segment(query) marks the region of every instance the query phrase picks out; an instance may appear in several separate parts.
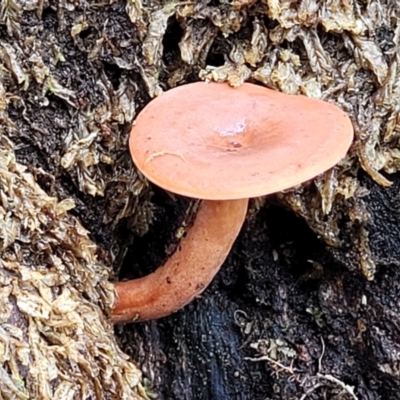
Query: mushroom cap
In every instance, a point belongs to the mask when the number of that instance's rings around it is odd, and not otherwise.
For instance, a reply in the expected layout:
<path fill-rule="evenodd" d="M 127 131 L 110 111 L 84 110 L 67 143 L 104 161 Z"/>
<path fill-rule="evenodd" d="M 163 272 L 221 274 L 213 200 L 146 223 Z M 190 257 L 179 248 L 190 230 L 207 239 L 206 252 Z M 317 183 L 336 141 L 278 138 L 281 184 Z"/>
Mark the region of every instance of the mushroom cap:
<path fill-rule="evenodd" d="M 353 138 L 353 126 L 348 116 L 339 108 L 333 104 L 299 95 L 288 95 L 260 86 L 246 83 L 235 89 L 224 83 L 211 83 L 197 82 L 169 90 L 149 103 L 138 116 L 131 132 L 129 143 L 132 158 L 138 169 L 152 182 L 169 191 L 189 197 L 212 200 L 227 200 L 261 196 L 287 189 L 306 181 L 331 168 L 345 156 Z"/>

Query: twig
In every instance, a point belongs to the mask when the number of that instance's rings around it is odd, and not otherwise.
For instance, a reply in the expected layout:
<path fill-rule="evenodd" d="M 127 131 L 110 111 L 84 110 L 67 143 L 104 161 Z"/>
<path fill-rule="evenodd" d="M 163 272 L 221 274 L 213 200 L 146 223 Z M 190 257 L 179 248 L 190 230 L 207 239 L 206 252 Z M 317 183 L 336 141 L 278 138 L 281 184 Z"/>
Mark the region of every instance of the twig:
<path fill-rule="evenodd" d="M 276 361 L 271 358 L 267 356 L 261 356 L 263 357 L 255 358 L 246 357 L 245 360 L 247 360 L 255 362 L 263 361 L 267 361 L 282 369 L 291 374 L 293 374 L 294 373 L 292 368 L 291 367 L 287 367 L 280 363 L 281 362 Z"/>
<path fill-rule="evenodd" d="M 320 378 L 330 381 L 337 384 L 338 385 L 348 392 L 353 398 L 354 400 L 358 400 L 357 396 L 354 393 L 354 388 L 351 386 L 347 385 L 343 382 L 331 375 L 327 374 L 325 374 L 317 373 L 317 377 Z"/>
<path fill-rule="evenodd" d="M 245 360 L 247 360 L 255 362 L 263 361 L 267 361 L 272 364 L 275 368 L 278 367 L 281 369 L 276 371 L 277 372 L 284 371 L 290 374 L 292 378 L 298 382 L 300 382 L 299 377 L 295 374 L 295 370 L 293 368 L 293 360 L 292 362 L 290 366 L 291 367 L 288 367 L 273 359 L 267 356 L 263 356 L 258 358 L 254 358 L 246 357 Z"/>
<path fill-rule="evenodd" d="M 322 336 L 319 338 L 321 339 L 322 349 L 321 354 L 318 360 L 318 373 L 320 373 L 322 368 L 322 359 L 324 355 L 325 351 L 325 344 Z"/>
<path fill-rule="evenodd" d="M 322 383 L 318 383 L 316 384 L 304 393 L 299 400 L 305 400 L 307 396 L 313 392 L 318 388 L 324 385 Z"/>
<path fill-rule="evenodd" d="M 327 380 L 338 385 L 352 396 L 354 400 L 359 400 L 354 393 L 354 387 L 347 385 L 343 382 L 333 376 L 329 374 L 321 374 L 322 364 L 322 359 L 324 355 L 325 351 L 325 344 L 323 338 L 321 337 L 322 350 L 319 358 L 318 359 L 318 367 L 317 378 Z M 300 400 L 305 400 L 307 396 L 323 385 L 322 383 L 317 383 L 308 390 L 301 396 Z"/>

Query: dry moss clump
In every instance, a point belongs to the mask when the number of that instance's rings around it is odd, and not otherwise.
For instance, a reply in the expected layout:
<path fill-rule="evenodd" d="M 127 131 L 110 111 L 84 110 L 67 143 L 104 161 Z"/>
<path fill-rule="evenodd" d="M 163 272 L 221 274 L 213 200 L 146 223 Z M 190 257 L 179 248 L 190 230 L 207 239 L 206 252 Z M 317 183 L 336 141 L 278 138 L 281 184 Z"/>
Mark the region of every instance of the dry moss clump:
<path fill-rule="evenodd" d="M 114 302 L 112 286 L 108 283 L 109 269 L 97 259 L 95 244 L 88 239 L 87 232 L 76 219 L 67 213 L 74 205 L 72 200 L 59 201 L 47 195 L 37 184 L 25 167 L 16 162 L 12 144 L 6 137 L 0 137 L 0 287 L 0 394 L 3 399 L 65 399 L 82 398 L 113 399 L 136 399 L 145 398 L 139 382 L 141 373 L 117 347 L 112 328 L 104 316 L 104 312 Z"/>

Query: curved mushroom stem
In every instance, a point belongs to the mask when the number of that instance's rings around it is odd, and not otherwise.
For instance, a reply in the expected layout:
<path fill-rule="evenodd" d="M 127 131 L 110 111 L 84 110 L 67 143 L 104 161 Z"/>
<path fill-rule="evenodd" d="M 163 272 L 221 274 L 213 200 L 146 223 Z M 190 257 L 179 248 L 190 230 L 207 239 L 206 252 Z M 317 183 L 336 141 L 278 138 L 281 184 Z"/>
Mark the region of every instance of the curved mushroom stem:
<path fill-rule="evenodd" d="M 176 252 L 169 258 L 165 264 L 152 273 L 142 278 L 116 283 L 117 300 L 112 313 L 111 322 L 116 323 L 135 322 L 160 318 L 168 315 L 180 309 L 190 302 L 206 288 L 212 280 L 229 253 L 234 242 L 243 224 L 247 211 L 248 199 L 241 200 L 209 201 L 203 200 L 199 207 L 195 222 L 181 242 Z"/>

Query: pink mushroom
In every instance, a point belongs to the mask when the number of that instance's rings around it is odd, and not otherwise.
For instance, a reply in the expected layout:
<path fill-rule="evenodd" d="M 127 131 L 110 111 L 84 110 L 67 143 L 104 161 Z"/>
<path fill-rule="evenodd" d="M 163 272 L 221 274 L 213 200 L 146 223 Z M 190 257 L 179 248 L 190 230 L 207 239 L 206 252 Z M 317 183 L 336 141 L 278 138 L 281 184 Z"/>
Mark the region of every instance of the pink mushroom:
<path fill-rule="evenodd" d="M 112 315 L 112 322 L 119 323 L 154 319 L 169 315 L 187 304 L 207 287 L 228 255 L 245 219 L 248 198 L 261 196 L 287 189 L 313 178 L 332 167 L 344 157 L 353 139 L 353 129 L 350 119 L 341 109 L 329 103 L 296 95 L 288 95 L 253 84 L 245 84 L 235 89 L 226 84 L 198 82 L 169 90 L 148 104 L 138 116 L 131 132 L 129 145 L 134 164 L 148 179 L 166 190 L 189 197 L 203 199 L 194 223 L 176 251 L 164 265 L 151 274 L 139 279 L 116 283 L 117 298 Z"/>

